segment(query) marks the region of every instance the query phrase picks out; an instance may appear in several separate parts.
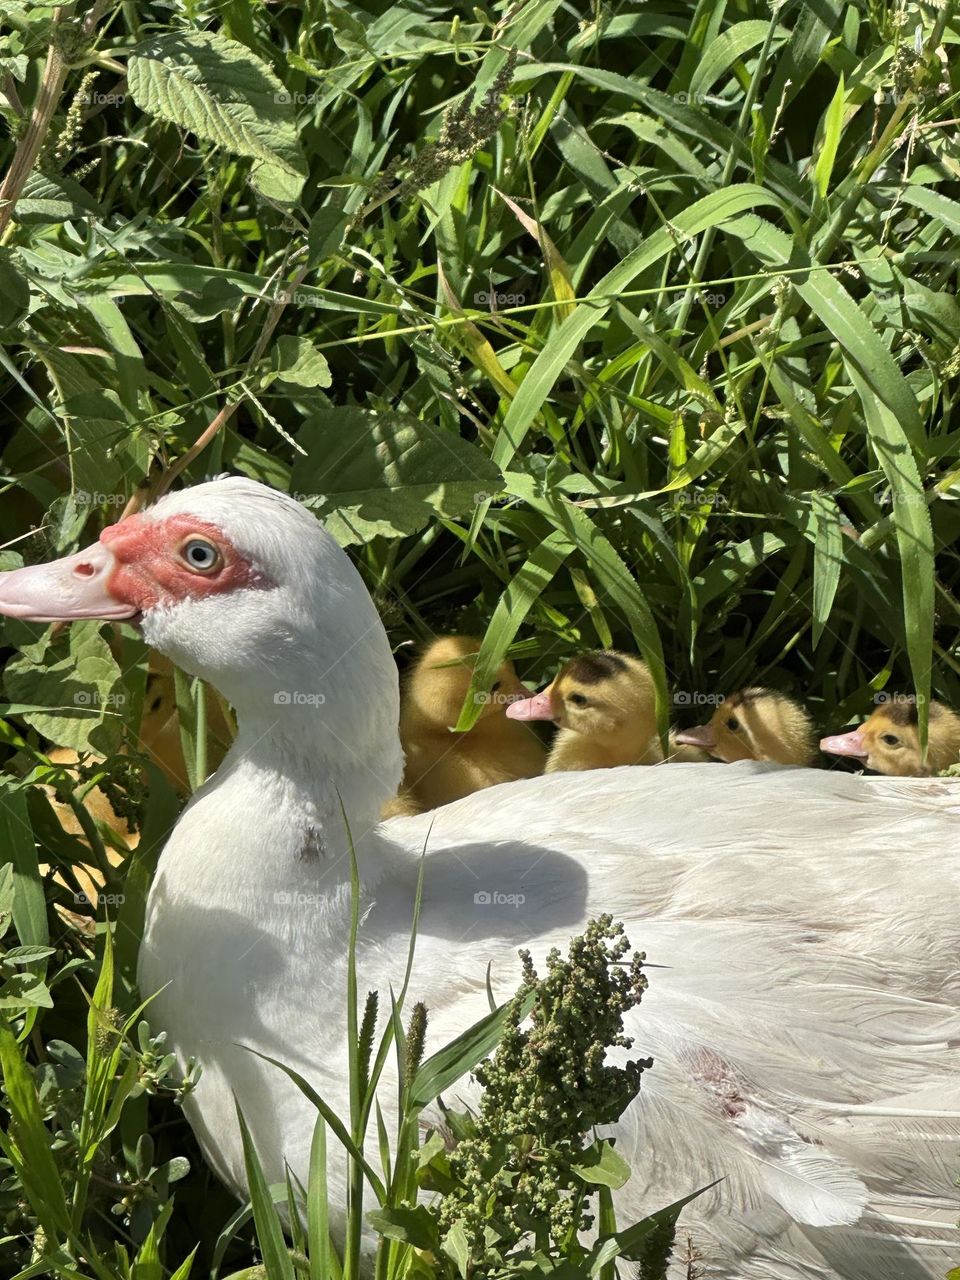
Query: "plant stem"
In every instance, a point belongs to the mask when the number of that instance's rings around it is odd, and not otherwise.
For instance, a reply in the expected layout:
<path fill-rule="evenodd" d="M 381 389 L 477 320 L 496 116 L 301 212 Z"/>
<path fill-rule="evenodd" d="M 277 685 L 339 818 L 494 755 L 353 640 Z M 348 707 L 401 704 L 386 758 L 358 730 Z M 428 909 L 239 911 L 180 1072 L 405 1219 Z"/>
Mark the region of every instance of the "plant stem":
<path fill-rule="evenodd" d="M 20 195 L 41 151 L 60 98 L 69 68 L 56 44 L 52 42 L 48 49 L 46 64 L 28 128 L 18 143 L 12 160 L 0 188 L 0 243 L 5 243 L 13 229 L 11 221 Z M 61 23 L 65 15 L 65 7 L 59 7 L 54 11 L 53 28 Z"/>

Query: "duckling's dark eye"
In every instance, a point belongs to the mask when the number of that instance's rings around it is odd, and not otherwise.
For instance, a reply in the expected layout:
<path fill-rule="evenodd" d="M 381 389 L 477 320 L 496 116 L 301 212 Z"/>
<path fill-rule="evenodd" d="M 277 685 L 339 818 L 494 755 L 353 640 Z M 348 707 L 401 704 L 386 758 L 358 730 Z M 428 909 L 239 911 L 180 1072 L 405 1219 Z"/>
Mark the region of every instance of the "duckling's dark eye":
<path fill-rule="evenodd" d="M 588 705 L 588 700 L 586 696 L 581 693 L 571 693 L 568 697 L 567 701 L 576 706 L 582 707 Z"/>
<path fill-rule="evenodd" d="M 726 727 L 734 732 L 740 729 L 740 721 L 735 717 L 731 716 L 726 720 Z"/>
<path fill-rule="evenodd" d="M 491 692 L 495 693 L 499 691 L 501 687 L 502 681 L 496 681 L 492 686 Z"/>
<path fill-rule="evenodd" d="M 881 741 L 886 744 L 892 746 L 898 746 L 900 742 L 899 738 L 895 735 L 888 733 L 881 735 Z"/>
<path fill-rule="evenodd" d="M 220 552 L 214 544 L 205 539 L 193 537 L 186 541 L 180 549 L 180 556 L 190 569 L 200 573 L 209 573 L 220 567 L 221 561 Z"/>

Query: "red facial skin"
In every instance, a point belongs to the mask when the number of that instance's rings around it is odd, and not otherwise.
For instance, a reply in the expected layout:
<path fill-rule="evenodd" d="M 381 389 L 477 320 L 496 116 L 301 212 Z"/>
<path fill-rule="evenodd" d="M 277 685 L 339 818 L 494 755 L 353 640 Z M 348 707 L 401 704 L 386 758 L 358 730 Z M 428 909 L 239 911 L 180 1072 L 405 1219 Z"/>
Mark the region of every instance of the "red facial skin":
<path fill-rule="evenodd" d="M 108 589 L 116 599 L 135 607 L 141 612 L 162 605 L 172 605 L 187 599 L 197 599 L 245 588 L 267 589 L 275 585 L 266 575 L 254 568 L 217 527 L 192 516 L 181 514 L 159 521 L 140 515 L 131 516 L 105 529 L 99 540 L 110 549 L 117 562 L 109 580 Z M 179 552 L 194 536 L 212 543 L 220 553 L 220 562 L 209 572 L 190 567 Z"/>

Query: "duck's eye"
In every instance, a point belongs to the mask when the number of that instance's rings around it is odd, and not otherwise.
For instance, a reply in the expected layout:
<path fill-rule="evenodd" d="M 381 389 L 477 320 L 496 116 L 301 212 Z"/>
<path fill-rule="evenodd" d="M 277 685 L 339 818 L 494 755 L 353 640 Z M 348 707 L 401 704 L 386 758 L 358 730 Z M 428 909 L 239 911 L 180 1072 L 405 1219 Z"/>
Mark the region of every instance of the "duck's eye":
<path fill-rule="evenodd" d="M 732 716 L 726 720 L 726 727 L 732 731 L 737 731 L 740 727 L 740 722 L 736 717 Z"/>
<path fill-rule="evenodd" d="M 206 539 L 194 537 L 187 540 L 180 549 L 180 556 L 189 568 L 196 572 L 203 573 L 209 573 L 220 567 L 221 561 L 220 553 L 217 547 Z"/>
<path fill-rule="evenodd" d="M 583 707 L 588 705 L 588 700 L 586 696 L 581 693 L 571 693 L 568 697 L 568 702 L 579 707 Z"/>
<path fill-rule="evenodd" d="M 896 746 L 900 745 L 900 741 L 897 736 L 889 733 L 881 734 L 881 741 L 887 745 L 892 746 Z"/>
<path fill-rule="evenodd" d="M 501 681 L 496 681 L 492 686 L 491 692 L 496 693 L 500 690 L 502 683 Z"/>

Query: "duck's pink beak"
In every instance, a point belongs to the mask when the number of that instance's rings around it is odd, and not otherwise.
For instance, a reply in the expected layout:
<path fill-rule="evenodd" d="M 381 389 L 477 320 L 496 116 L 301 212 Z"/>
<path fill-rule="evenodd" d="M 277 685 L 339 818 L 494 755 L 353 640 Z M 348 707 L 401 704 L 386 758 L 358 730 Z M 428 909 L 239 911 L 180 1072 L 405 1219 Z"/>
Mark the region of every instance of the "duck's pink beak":
<path fill-rule="evenodd" d="M 709 751 L 716 747 L 716 736 L 711 723 L 706 723 L 692 728 L 676 731 L 673 736 L 675 743 L 699 747 Z"/>
<path fill-rule="evenodd" d="M 846 756 L 865 759 L 869 756 L 869 750 L 861 732 L 857 730 L 844 734 L 825 737 L 820 740 L 820 748 L 823 752 L 839 756 Z"/>
<path fill-rule="evenodd" d="M 506 709 L 506 716 L 511 719 L 528 721 L 533 720 L 554 720 L 554 714 L 551 697 L 549 691 L 544 690 L 536 695 L 510 703 Z"/>
<path fill-rule="evenodd" d="M 83 619 L 121 620 L 131 618 L 138 613 L 137 607 L 115 597 L 110 590 L 110 581 L 117 566 L 113 553 L 103 543 L 96 543 L 84 550 L 59 560 L 0 573 L 0 613 L 29 622 L 44 623 Z"/>

